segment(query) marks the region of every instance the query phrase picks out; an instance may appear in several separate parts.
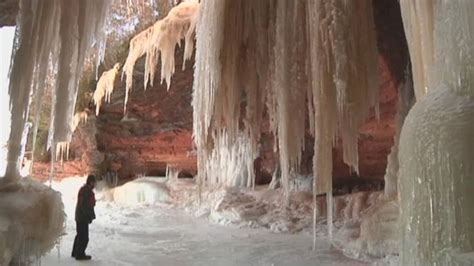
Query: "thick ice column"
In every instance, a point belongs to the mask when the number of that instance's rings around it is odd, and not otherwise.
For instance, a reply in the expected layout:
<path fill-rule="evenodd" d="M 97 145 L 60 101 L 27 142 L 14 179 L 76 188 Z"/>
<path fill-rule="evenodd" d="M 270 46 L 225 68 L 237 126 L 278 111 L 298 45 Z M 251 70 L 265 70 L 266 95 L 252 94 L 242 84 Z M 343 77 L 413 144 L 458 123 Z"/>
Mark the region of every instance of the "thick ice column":
<path fill-rule="evenodd" d="M 401 133 L 399 158 L 400 166 L 399 191 L 400 195 L 402 240 L 400 265 L 456 265 L 456 253 L 472 252 L 474 248 L 474 209 L 472 205 L 474 201 L 474 74 L 472 63 L 474 56 L 474 2 L 467 0 L 452 1 L 441 0 L 433 1 L 434 39 L 436 49 L 434 53 L 435 62 L 428 70 L 428 89 L 426 95 L 414 105 L 406 120 Z"/>
<path fill-rule="evenodd" d="M 401 134 L 399 159 L 400 163 L 400 178 L 401 224 L 403 233 L 400 265 L 410 265 L 439 263 L 446 266 L 447 252 L 457 249 L 462 252 L 472 251 L 474 246 L 474 209 L 472 205 L 474 201 L 474 168 L 473 162 L 474 154 L 474 96 L 464 97 L 456 94 L 452 89 L 442 86 L 427 93 L 421 101 L 416 103 L 407 118 Z"/>
<path fill-rule="evenodd" d="M 30 44 L 33 43 L 33 17 L 32 4 L 21 0 L 20 5 L 20 12 L 16 34 L 14 46 L 14 54 L 11 68 L 9 92 L 10 96 L 11 120 L 11 129 L 8 143 L 7 164 L 5 177 L 5 181 L 17 181 L 19 177 L 19 162 L 21 150 L 21 138 L 25 125 L 27 117 L 31 87 L 29 80 L 33 79 L 34 65 L 28 63 L 31 57 L 33 57 L 35 46 L 31 47 Z"/>

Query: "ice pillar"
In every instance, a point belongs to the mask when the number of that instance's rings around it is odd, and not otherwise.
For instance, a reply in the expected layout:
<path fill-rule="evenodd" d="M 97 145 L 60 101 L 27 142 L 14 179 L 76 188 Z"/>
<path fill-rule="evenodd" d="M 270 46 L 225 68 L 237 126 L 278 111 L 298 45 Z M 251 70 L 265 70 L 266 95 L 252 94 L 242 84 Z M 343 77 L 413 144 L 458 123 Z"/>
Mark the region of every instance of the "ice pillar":
<path fill-rule="evenodd" d="M 473 251 L 474 245 L 474 168 L 473 162 L 474 154 L 474 71 L 472 63 L 474 56 L 474 2 L 467 0 L 452 1 L 439 0 L 429 2 L 433 14 L 426 14 L 424 24 L 431 20 L 434 22 L 432 33 L 434 43 L 427 45 L 435 48 L 433 54 L 434 62 L 422 74 L 427 77 L 427 92 L 414 106 L 408 115 L 401 133 L 399 158 L 400 166 L 399 195 L 400 193 L 402 242 L 400 258 L 400 265 L 458 265 L 456 254 Z M 409 45 L 412 61 L 417 60 L 419 50 Z M 406 20 L 407 14 L 403 14 L 405 27 L 415 27 L 410 20 Z M 421 82 L 415 82 L 415 91 L 420 91 Z M 402 12 L 416 13 L 416 10 L 402 8 Z"/>

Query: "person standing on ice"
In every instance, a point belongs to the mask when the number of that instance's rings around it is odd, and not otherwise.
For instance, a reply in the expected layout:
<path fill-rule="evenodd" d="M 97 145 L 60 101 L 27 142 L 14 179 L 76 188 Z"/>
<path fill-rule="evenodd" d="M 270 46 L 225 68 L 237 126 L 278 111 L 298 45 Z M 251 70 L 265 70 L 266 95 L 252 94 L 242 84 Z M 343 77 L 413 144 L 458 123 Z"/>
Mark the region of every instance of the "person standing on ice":
<path fill-rule="evenodd" d="M 96 179 L 94 175 L 88 175 L 86 183 L 81 188 L 78 193 L 77 203 L 75 212 L 76 230 L 77 234 L 74 240 L 72 255 L 76 260 L 90 260 L 91 256 L 85 254 L 85 250 L 87 247 L 89 240 L 89 224 L 96 218 L 94 210 L 95 204 L 95 195 L 93 191 L 96 183 Z"/>

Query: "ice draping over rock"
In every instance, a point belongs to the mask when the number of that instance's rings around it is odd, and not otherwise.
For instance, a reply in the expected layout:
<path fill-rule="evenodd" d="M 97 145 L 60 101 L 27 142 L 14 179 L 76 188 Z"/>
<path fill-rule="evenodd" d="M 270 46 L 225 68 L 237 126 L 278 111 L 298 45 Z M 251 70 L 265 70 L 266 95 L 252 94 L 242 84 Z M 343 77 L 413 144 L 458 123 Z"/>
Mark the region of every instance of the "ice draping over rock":
<path fill-rule="evenodd" d="M 161 55 L 161 83 L 165 79 L 169 89 L 171 78 L 175 70 L 174 56 L 176 45 L 180 45 L 183 38 L 185 41 L 185 48 L 184 61 L 190 59 L 192 55 L 194 47 L 194 33 L 199 12 L 200 3 L 196 0 L 193 1 L 184 2 L 171 9 L 168 15 L 140 33 L 130 41 L 130 47 L 128 56 L 124 65 L 123 72 L 126 77 L 126 93 L 124 105 L 124 111 L 126 111 L 126 105 L 128 101 L 129 91 L 131 90 L 133 81 L 133 71 L 136 61 L 141 57 L 146 54 L 144 88 L 146 89 L 148 83 L 153 86 L 154 77 L 159 59 Z"/>

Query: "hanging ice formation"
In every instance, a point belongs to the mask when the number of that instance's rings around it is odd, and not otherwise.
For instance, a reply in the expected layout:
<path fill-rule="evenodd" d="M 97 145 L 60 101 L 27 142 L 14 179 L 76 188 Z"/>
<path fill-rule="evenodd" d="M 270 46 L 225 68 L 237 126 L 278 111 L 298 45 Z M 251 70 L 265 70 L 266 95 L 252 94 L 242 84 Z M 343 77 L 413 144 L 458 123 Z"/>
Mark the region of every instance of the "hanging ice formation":
<path fill-rule="evenodd" d="M 114 89 L 114 84 L 120 68 L 120 64 L 116 63 L 113 68 L 107 71 L 103 72 L 97 84 L 96 89 L 94 92 L 93 97 L 94 104 L 96 105 L 96 115 L 98 115 L 102 103 L 105 96 L 105 101 L 109 103 L 111 95 Z"/>
<path fill-rule="evenodd" d="M 377 54 L 371 1 L 203 1 L 197 32 L 197 46 L 193 95 L 194 121 L 194 137 L 198 152 L 198 168 L 200 183 L 216 182 L 209 170 L 213 168 L 208 164 L 216 164 L 229 153 L 217 152 L 231 149 L 243 135 L 252 146 L 247 155 L 237 155 L 253 158 L 258 154 L 258 142 L 260 134 L 260 123 L 265 105 L 269 114 L 272 129 L 276 137 L 285 194 L 289 194 L 289 181 L 298 170 L 302 150 L 304 146 L 305 121 L 309 118 L 310 130 L 316 136 L 314 170 L 317 182 L 315 193 L 332 192 L 332 146 L 335 138 L 339 136 L 343 139 L 344 161 L 357 171 L 358 167 L 357 143 L 358 129 L 368 114 L 370 107 L 376 105 L 378 91 L 377 80 Z"/>
<path fill-rule="evenodd" d="M 404 26 L 406 30 L 413 68 L 415 89 L 417 101 L 407 116 L 401 132 L 399 158 L 400 166 L 399 187 L 401 214 L 400 218 L 402 235 L 400 261 L 399 265 L 467 265 L 457 256 L 474 251 L 474 209 L 472 205 L 474 201 L 474 113 L 474 26 L 474 2 L 469 0 L 450 1 L 446 0 L 418 1 L 400 0 Z"/>
<path fill-rule="evenodd" d="M 76 112 L 73 118 L 72 123 L 72 132 L 75 132 L 80 123 L 86 123 L 88 119 L 88 113 L 86 110 L 81 112 Z"/>
<path fill-rule="evenodd" d="M 194 47 L 194 33 L 198 17 L 200 4 L 197 0 L 184 2 L 172 8 L 167 16 L 133 38 L 130 42 L 130 46 L 129 53 L 123 68 L 123 73 L 126 77 L 126 93 L 124 105 L 124 112 L 126 111 L 126 107 L 133 80 L 133 70 L 137 60 L 146 54 L 145 65 L 144 89 L 148 84 L 153 85 L 154 77 L 158 61 L 161 55 L 161 83 L 165 79 L 169 90 L 171 78 L 175 70 L 175 65 L 174 56 L 176 45 L 180 45 L 182 39 L 185 39 L 185 47 L 183 69 L 185 65 L 185 61 L 191 58 Z"/>
<path fill-rule="evenodd" d="M 54 92 L 56 100 L 53 104 L 54 113 L 51 127 L 54 143 L 58 145 L 58 150 L 62 150 L 71 139 L 71 125 L 75 104 L 79 79 L 82 72 L 84 61 L 93 43 L 103 48 L 105 33 L 104 26 L 109 4 L 108 0 L 96 0 L 74 1 L 63 0 L 41 1 L 29 1 L 21 0 L 20 5 L 20 12 L 18 17 L 14 53 L 12 60 L 9 91 L 11 98 L 10 106 L 12 110 L 12 127 L 9 142 L 6 180 L 15 180 L 19 177 L 18 170 L 18 164 L 20 148 L 20 134 L 26 122 L 32 90 L 36 91 L 39 97 L 43 92 L 45 76 L 49 69 L 57 67 L 57 73 Z"/>

